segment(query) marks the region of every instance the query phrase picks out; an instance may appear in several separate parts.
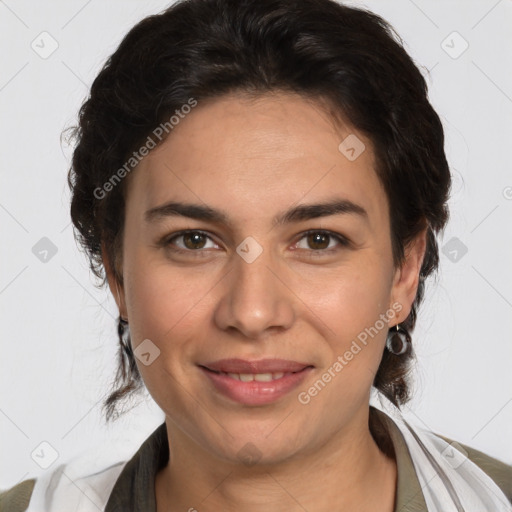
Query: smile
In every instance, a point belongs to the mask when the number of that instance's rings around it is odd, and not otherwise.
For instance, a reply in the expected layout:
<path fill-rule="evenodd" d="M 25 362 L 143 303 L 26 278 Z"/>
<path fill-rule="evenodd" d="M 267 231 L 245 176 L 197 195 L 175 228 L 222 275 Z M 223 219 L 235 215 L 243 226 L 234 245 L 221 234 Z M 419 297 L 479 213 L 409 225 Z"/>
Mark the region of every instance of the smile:
<path fill-rule="evenodd" d="M 255 374 L 245 373 L 241 374 L 237 373 L 233 373 L 217 372 L 218 373 L 229 376 L 230 378 L 238 380 L 244 382 L 258 381 L 259 382 L 268 382 L 279 379 L 286 375 L 289 375 L 289 373 L 278 372 L 274 373 L 261 373 Z"/>
<path fill-rule="evenodd" d="M 260 406 L 274 403 L 288 394 L 300 385 L 314 368 L 313 366 L 295 362 L 274 359 L 252 362 L 248 361 L 231 359 L 199 366 L 202 373 L 207 379 L 208 387 L 231 401 L 248 406 Z"/>

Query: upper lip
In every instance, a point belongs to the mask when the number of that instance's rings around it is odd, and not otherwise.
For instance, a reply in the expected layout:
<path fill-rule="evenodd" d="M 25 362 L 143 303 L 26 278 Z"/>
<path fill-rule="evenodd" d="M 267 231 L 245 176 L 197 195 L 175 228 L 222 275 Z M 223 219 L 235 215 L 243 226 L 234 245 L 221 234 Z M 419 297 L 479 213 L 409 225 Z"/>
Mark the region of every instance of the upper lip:
<path fill-rule="evenodd" d="M 277 359 L 248 360 L 233 358 L 231 359 L 224 359 L 205 363 L 200 365 L 210 370 L 218 372 L 248 374 L 288 372 L 298 372 L 312 365 L 291 360 Z"/>

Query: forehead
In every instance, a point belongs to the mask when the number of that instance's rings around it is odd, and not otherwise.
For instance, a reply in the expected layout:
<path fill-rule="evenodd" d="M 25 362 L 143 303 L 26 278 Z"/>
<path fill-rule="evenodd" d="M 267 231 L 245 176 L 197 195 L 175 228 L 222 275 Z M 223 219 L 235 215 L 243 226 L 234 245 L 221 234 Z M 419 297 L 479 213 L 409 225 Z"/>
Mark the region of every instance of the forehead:
<path fill-rule="evenodd" d="M 324 104 L 292 94 L 274 93 L 252 98 L 242 95 L 230 95 L 201 102 L 188 114 L 183 116 L 164 142 L 142 160 L 130 177 L 129 197 L 142 208 L 150 208 L 170 200 L 192 200 L 225 209 L 227 205 L 242 218 L 250 218 L 268 211 L 270 216 L 277 208 L 299 202 L 312 202 L 336 195 L 361 203 L 370 215 L 381 216 L 386 206 L 386 196 L 376 175 L 373 149 L 369 139 L 346 124 L 334 123 Z"/>

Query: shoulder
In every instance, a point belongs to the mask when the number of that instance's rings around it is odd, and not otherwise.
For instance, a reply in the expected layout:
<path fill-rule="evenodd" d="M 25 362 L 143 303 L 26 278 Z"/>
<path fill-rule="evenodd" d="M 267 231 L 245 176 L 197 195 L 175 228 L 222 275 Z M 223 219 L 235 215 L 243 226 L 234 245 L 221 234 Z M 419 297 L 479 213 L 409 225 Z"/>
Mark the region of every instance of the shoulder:
<path fill-rule="evenodd" d="M 39 477 L 25 480 L 11 488 L 0 492 L 0 512 L 17 512 L 34 511 L 59 512 L 63 510 L 83 510 L 92 511 L 103 510 L 115 483 L 126 462 L 122 461 L 103 468 L 99 470 L 83 472 L 80 464 L 63 464 L 54 470 L 45 473 Z"/>
<path fill-rule="evenodd" d="M 96 445 L 87 448 L 65 460 L 58 466 L 39 475 L 26 480 L 6 490 L 0 490 L 0 512 L 39 512 L 43 510 L 47 512 L 60 512 L 64 510 L 76 510 L 96 512 L 103 509 L 106 504 L 119 477 L 131 459 L 135 457 L 134 453 L 141 449 L 133 440 L 130 433 L 116 436 Z M 165 431 L 165 422 L 144 442 L 146 443 L 155 437 L 155 432 Z"/>
<path fill-rule="evenodd" d="M 29 503 L 36 480 L 34 479 L 29 479 L 19 483 L 12 488 L 0 492 L 0 512 L 24 512 L 28 507 Z"/>
<path fill-rule="evenodd" d="M 474 448 L 468 446 L 436 433 L 435 435 L 443 439 L 453 447 L 459 451 L 487 474 L 498 486 L 512 503 L 512 466 L 498 459 L 492 457 Z"/>

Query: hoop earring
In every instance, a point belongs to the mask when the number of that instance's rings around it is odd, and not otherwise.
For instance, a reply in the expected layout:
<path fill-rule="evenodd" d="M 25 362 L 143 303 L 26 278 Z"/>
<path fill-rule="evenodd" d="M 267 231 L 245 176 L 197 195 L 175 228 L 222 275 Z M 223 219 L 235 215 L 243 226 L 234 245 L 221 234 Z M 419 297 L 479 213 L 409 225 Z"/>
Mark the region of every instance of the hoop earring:
<path fill-rule="evenodd" d="M 409 351 L 412 343 L 411 337 L 406 329 L 397 324 L 395 330 L 390 329 L 388 333 L 386 343 L 386 347 L 388 351 L 397 356 L 402 355 Z"/>

